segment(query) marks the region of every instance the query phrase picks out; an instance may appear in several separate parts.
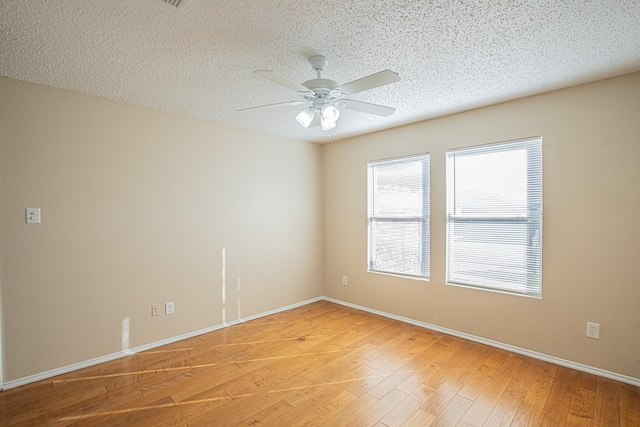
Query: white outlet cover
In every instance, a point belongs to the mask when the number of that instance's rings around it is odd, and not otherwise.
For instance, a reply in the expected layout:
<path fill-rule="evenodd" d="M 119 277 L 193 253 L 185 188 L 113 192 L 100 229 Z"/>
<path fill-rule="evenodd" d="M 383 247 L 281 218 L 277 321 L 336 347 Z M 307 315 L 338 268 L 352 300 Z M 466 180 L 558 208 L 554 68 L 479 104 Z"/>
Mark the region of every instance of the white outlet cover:
<path fill-rule="evenodd" d="M 165 313 L 166 315 L 170 315 L 174 314 L 174 302 L 167 302 L 165 305 Z"/>
<path fill-rule="evenodd" d="M 600 325 L 601 324 L 591 322 L 587 322 L 587 325 L 586 336 L 591 338 L 598 339 L 599 339 Z"/>

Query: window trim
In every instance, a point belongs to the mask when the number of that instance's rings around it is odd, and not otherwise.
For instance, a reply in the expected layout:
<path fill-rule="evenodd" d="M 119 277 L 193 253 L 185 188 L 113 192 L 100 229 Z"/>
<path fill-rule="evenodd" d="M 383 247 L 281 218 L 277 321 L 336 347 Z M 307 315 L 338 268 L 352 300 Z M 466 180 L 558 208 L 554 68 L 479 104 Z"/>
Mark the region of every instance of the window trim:
<path fill-rule="evenodd" d="M 427 152 L 423 152 L 410 155 L 376 160 L 367 161 L 367 272 L 424 281 L 430 281 L 431 269 L 430 254 L 431 238 L 430 234 L 431 226 L 431 154 Z M 384 164 L 398 163 L 414 159 L 426 158 L 426 162 L 421 159 L 423 177 L 426 176 L 426 183 L 423 179 L 422 216 L 401 217 L 395 216 L 375 216 L 371 214 L 373 207 L 373 191 L 372 166 Z M 372 218 L 377 221 L 386 222 L 403 222 L 407 223 L 416 222 L 423 222 L 421 242 L 424 242 L 426 233 L 427 238 L 427 245 L 421 247 L 421 271 L 427 273 L 419 275 L 379 269 L 373 268 L 372 251 L 372 237 L 371 228 Z"/>
<path fill-rule="evenodd" d="M 543 152 L 542 136 L 535 136 L 526 138 L 495 143 L 464 147 L 459 147 L 446 150 L 445 157 L 446 168 L 445 193 L 446 201 L 445 224 L 445 237 L 446 241 L 445 252 L 445 283 L 448 285 L 468 288 L 477 290 L 495 292 L 510 295 L 514 295 L 537 299 L 542 299 L 542 259 L 543 237 Z M 480 153 L 484 150 L 494 148 L 494 152 L 500 152 L 500 146 L 505 146 L 539 142 L 539 151 L 540 177 L 539 188 L 540 196 L 539 211 L 533 215 L 501 214 L 489 216 L 483 215 L 463 215 L 450 214 L 453 209 L 450 205 L 455 194 L 455 176 L 451 181 L 453 188 L 450 188 L 450 175 L 456 172 L 449 169 L 449 154 L 463 151 L 472 152 L 476 150 Z M 452 219 L 462 222 L 472 222 L 485 223 L 489 221 L 500 223 L 517 222 L 521 223 L 538 222 L 539 234 L 539 249 L 540 253 L 539 266 L 539 274 L 540 282 L 537 293 L 528 292 L 528 285 L 522 290 L 504 288 L 485 284 L 468 282 L 461 280 L 450 280 L 450 224 Z M 529 170 L 527 170 L 527 183 L 531 179 Z M 528 156 L 527 165 L 528 169 L 530 160 Z M 515 146 L 512 150 L 519 150 Z M 528 196 L 526 201 L 530 203 Z M 527 256 L 527 263 L 530 261 Z M 530 148 L 522 147 L 527 150 Z M 528 227 L 527 234 L 530 232 Z"/>

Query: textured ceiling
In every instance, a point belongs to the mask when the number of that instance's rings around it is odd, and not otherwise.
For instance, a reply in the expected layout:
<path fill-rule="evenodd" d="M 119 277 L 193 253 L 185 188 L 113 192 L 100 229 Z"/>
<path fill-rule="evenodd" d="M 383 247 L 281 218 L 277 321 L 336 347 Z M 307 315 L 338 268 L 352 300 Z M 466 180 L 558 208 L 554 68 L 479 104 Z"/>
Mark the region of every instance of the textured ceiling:
<path fill-rule="evenodd" d="M 324 54 L 330 62 L 323 76 L 344 83 L 387 68 L 399 73 L 402 81 L 355 95 L 351 98 L 396 107 L 396 114 L 383 118 L 349 110 L 344 111 L 332 133 L 333 140 L 569 86 L 640 70 L 640 0 L 456 0 L 444 1 L 408 0 L 190 0 L 178 9 L 159 0 L 1 0 L 0 5 L 0 75 L 35 82 L 308 141 L 327 142 L 327 134 L 319 129 L 303 129 L 294 118 L 303 106 L 291 106 L 236 112 L 241 108 L 298 99 L 296 93 L 253 74 L 253 70 L 270 69 L 299 83 L 316 77 L 306 59 L 316 54 Z"/>

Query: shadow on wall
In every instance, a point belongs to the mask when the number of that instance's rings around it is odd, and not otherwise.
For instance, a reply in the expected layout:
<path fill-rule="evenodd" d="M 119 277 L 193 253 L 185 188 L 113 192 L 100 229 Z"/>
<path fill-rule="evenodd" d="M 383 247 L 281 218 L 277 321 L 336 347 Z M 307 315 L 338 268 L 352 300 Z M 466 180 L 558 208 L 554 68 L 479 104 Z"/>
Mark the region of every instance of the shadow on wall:
<path fill-rule="evenodd" d="M 227 313 L 226 312 L 227 292 L 226 275 L 227 266 L 226 265 L 226 248 L 222 248 L 221 258 L 222 284 L 221 288 L 222 292 L 221 298 L 222 308 L 222 325 L 228 326 L 226 317 Z M 237 320 L 241 320 L 241 310 L 240 287 L 240 273 L 238 268 L 236 279 L 236 284 L 237 306 Z"/>

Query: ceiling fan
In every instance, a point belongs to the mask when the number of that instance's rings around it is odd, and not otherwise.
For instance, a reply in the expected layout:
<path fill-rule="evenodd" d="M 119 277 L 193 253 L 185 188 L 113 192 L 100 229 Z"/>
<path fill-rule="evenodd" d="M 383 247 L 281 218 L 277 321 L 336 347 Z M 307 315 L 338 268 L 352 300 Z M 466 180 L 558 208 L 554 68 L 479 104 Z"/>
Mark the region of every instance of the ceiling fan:
<path fill-rule="evenodd" d="M 322 78 L 322 72 L 327 64 L 327 59 L 321 55 L 310 57 L 309 62 L 317 74 L 317 78 L 299 84 L 271 70 L 260 70 L 253 72 L 258 75 L 295 91 L 300 95 L 301 100 L 297 100 L 246 108 L 241 109 L 236 111 L 291 105 L 298 105 L 307 104 L 306 108 L 296 116 L 296 120 L 304 127 L 308 128 L 320 126 L 323 131 L 329 131 L 335 128 L 337 119 L 344 108 L 385 117 L 395 113 L 395 108 L 364 102 L 346 98 L 347 96 L 400 81 L 399 75 L 391 70 L 384 70 L 356 80 L 340 85 L 332 80 Z"/>

